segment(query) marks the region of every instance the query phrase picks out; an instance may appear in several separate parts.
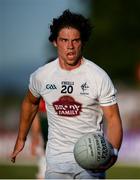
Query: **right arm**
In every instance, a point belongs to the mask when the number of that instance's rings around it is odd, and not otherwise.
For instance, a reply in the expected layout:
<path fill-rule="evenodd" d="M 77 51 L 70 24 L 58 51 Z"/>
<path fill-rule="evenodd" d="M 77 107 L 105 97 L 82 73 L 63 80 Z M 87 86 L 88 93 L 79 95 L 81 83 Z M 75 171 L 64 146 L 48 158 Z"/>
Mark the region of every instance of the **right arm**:
<path fill-rule="evenodd" d="M 38 109 L 40 98 L 35 97 L 29 90 L 28 91 L 23 101 L 21 106 L 20 117 L 20 121 L 18 134 L 14 149 L 14 150 L 11 156 L 11 160 L 14 164 L 16 157 L 19 153 L 24 147 L 27 135 L 31 126 L 33 120 L 35 116 L 38 111 Z"/>

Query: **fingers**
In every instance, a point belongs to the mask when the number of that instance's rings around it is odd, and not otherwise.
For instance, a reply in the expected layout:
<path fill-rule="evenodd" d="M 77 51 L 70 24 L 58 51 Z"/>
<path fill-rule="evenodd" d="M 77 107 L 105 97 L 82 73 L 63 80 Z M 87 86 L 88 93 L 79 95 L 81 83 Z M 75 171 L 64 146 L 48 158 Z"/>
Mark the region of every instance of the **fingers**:
<path fill-rule="evenodd" d="M 11 162 L 14 163 L 15 163 L 16 157 L 11 157 Z"/>
<path fill-rule="evenodd" d="M 12 154 L 10 158 L 11 158 L 11 162 L 14 163 L 15 163 L 16 159 L 16 155 L 14 154 Z"/>
<path fill-rule="evenodd" d="M 15 163 L 16 159 L 16 157 L 20 151 L 14 151 L 11 156 L 11 162 Z"/>
<path fill-rule="evenodd" d="M 108 163 L 99 167 L 99 168 L 92 171 L 95 173 L 100 173 L 105 171 L 114 165 L 117 159 L 117 156 L 112 156 L 112 157 Z"/>
<path fill-rule="evenodd" d="M 12 154 L 11 155 L 11 162 L 15 163 L 17 155 L 21 152 L 24 147 L 25 141 L 17 140 L 17 142 L 16 142 L 14 150 Z"/>
<path fill-rule="evenodd" d="M 21 149 L 16 149 L 16 151 L 15 149 L 11 155 L 11 162 L 15 163 L 17 155 L 20 153 Z"/>

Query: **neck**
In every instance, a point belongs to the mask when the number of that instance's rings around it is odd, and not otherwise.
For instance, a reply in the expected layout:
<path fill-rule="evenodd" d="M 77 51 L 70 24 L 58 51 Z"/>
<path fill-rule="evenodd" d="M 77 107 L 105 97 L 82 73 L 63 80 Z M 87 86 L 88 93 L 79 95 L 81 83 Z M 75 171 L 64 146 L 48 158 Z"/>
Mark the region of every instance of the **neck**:
<path fill-rule="evenodd" d="M 83 58 L 82 57 L 78 60 L 77 61 L 75 64 L 69 64 L 65 63 L 63 60 L 62 61 L 60 57 L 59 59 L 59 64 L 62 69 L 70 71 L 77 68 L 82 64 L 83 64 Z"/>

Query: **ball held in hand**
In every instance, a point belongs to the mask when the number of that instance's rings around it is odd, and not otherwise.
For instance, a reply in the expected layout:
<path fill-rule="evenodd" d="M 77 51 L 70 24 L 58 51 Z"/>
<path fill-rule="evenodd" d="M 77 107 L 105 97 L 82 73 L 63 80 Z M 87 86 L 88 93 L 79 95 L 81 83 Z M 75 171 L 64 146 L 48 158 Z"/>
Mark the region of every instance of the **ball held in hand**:
<path fill-rule="evenodd" d="M 112 146 L 102 134 L 94 133 L 90 133 L 81 137 L 76 143 L 74 147 L 74 156 L 77 163 L 83 168 L 89 170 L 99 170 L 100 168 L 101 167 L 106 166 L 106 165 L 111 159 L 114 151 Z"/>

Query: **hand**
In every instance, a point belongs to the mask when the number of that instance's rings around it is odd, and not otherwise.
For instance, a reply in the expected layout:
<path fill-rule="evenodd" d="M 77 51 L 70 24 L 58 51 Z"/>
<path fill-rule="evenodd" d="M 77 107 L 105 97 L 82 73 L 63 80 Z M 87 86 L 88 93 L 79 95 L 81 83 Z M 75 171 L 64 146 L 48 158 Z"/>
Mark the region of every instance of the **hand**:
<path fill-rule="evenodd" d="M 109 162 L 105 165 L 99 167 L 99 169 L 93 170 L 93 172 L 98 173 L 106 171 L 108 169 L 114 165 L 117 160 L 117 156 L 113 155 L 112 156 Z"/>
<path fill-rule="evenodd" d="M 16 159 L 16 156 L 21 152 L 24 147 L 25 143 L 25 141 L 19 140 L 17 139 L 14 149 L 14 150 L 10 157 L 11 158 L 11 162 L 15 163 Z"/>

